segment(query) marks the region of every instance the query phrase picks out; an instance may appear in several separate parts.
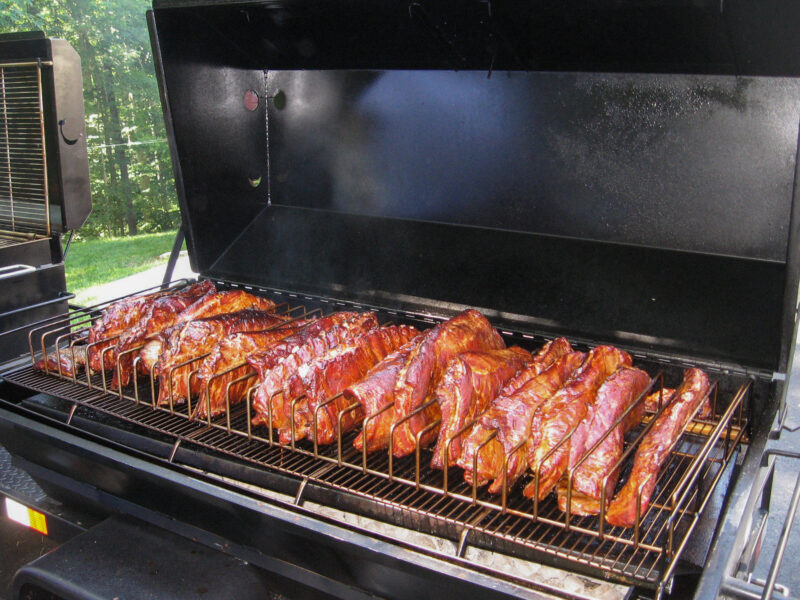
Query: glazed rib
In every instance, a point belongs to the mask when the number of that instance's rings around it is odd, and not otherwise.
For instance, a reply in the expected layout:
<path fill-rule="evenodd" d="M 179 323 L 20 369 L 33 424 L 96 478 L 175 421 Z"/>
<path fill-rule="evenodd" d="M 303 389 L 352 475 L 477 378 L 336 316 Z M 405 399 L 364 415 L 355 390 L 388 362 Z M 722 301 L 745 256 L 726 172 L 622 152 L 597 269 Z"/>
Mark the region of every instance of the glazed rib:
<path fill-rule="evenodd" d="M 650 384 L 650 376 L 640 369 L 622 366 L 604 381 L 598 390 L 595 402 L 590 406 L 589 429 L 581 455 L 590 449 L 608 432 L 607 436 L 573 473 L 570 501 L 570 513 L 580 515 L 595 515 L 600 513 L 603 481 L 606 480 L 605 503 L 610 502 L 620 471 L 614 467 L 623 453 L 624 433 L 640 423 L 645 411 L 645 402 L 641 400 L 633 405 Z M 558 484 L 558 503 L 562 511 L 566 511 L 568 479 L 566 474 Z M 612 429 L 613 425 L 632 404 L 633 407 L 624 420 Z M 579 456 L 570 467 L 577 463 Z"/>
<path fill-rule="evenodd" d="M 247 357 L 247 363 L 257 371 L 259 384 L 253 400 L 253 409 L 255 414 L 252 420 L 254 425 L 269 424 L 270 411 L 272 411 L 272 425 L 278 429 L 290 427 L 291 399 L 283 393 L 290 377 L 296 372 L 300 365 L 313 359 L 346 340 L 377 327 L 378 323 L 375 313 L 340 312 L 319 319 L 297 333 L 286 338 L 266 351 Z"/>
<path fill-rule="evenodd" d="M 241 332 L 229 335 L 222 340 L 201 363 L 196 377 L 197 391 L 199 399 L 192 418 L 206 418 L 210 405 L 212 417 L 224 412 L 227 406 L 226 399 L 226 389 L 230 405 L 238 403 L 245 399 L 248 389 L 256 380 L 255 373 L 251 378 L 232 383 L 253 370 L 245 361 L 247 356 L 265 350 L 286 337 L 295 333 L 310 322 L 302 319 L 265 331 Z M 237 365 L 242 365 L 226 373 L 224 373 Z"/>
<path fill-rule="evenodd" d="M 460 429 L 484 411 L 498 394 L 505 383 L 533 358 L 529 352 L 517 346 L 506 349 L 478 352 L 465 352 L 456 356 L 449 362 L 443 375 L 433 393 L 440 407 L 442 419 L 431 463 L 431 468 L 440 469 L 444 467 L 448 441 L 447 464 L 453 466 L 460 456 L 465 433 L 454 437 Z"/>
<path fill-rule="evenodd" d="M 463 452 L 456 463 L 464 470 L 464 479 L 471 485 L 476 478 L 479 486 L 492 482 L 489 491 L 496 494 L 503 490 L 503 466 L 508 456 L 505 480 L 509 489 L 527 469 L 527 442 L 512 453 L 515 447 L 529 439 L 532 418 L 538 408 L 563 386 L 586 359 L 586 354 L 581 352 L 571 352 L 559 357 L 548 367 L 510 395 L 500 395 L 470 431 L 465 440 Z M 476 474 L 474 458 L 480 447 Z M 487 442 L 495 430 L 496 437 Z"/>
<path fill-rule="evenodd" d="M 175 332 L 180 330 L 185 323 L 192 321 L 249 309 L 267 312 L 273 311 L 275 304 L 271 300 L 250 294 L 241 290 L 232 290 L 216 293 L 209 293 L 200 298 L 183 311 L 177 315 L 171 326 L 149 334 L 146 343 L 139 353 L 141 370 L 142 374 L 149 374 L 159 360 L 163 352 L 167 349 L 170 338 Z M 156 375 L 159 369 L 154 369 Z"/>
<path fill-rule="evenodd" d="M 449 360 L 461 352 L 481 350 L 503 349 L 505 345 L 499 334 L 482 314 L 475 310 L 470 309 L 424 332 L 422 340 L 411 352 L 407 362 L 399 373 L 394 394 L 394 420 L 398 422 L 424 404 L 431 390 L 441 377 Z M 415 451 L 416 445 L 415 435 L 441 415 L 438 404 L 434 402 L 426 409 L 418 413 L 395 428 L 392 452 L 399 458 Z M 436 437 L 429 431 L 420 441 L 420 446 L 426 446 Z"/>
<path fill-rule="evenodd" d="M 699 369 L 693 368 L 686 371 L 683 382 L 672 397 L 671 401 L 649 430 L 637 449 L 631 474 L 623 487 L 613 499 L 606 513 L 606 521 L 613 526 L 632 527 L 636 524 L 637 508 L 637 499 L 640 493 L 639 515 L 644 516 L 656 485 L 658 473 L 668 457 L 672 448 L 695 413 L 705 409 L 699 405 L 707 401 L 710 385 L 707 375 Z"/>
<path fill-rule="evenodd" d="M 563 337 L 559 337 L 547 342 L 534 356 L 531 362 L 522 369 L 505 383 L 499 395 L 503 396 L 507 396 L 511 395 L 531 379 L 539 374 L 552 365 L 554 361 L 562 356 L 574 352 L 568 340 Z"/>
<path fill-rule="evenodd" d="M 155 369 L 159 379 L 159 404 L 168 404 L 171 396 L 173 403 L 180 403 L 190 395 L 196 395 L 196 383 L 191 383 L 191 390 L 187 384 L 187 376 L 198 368 L 199 362 L 192 363 L 181 366 L 185 362 L 191 359 L 198 358 L 209 352 L 226 336 L 238 332 L 263 330 L 280 325 L 287 318 L 273 313 L 249 309 L 234 312 L 196 320 L 177 326 L 171 334 L 168 345 L 162 357 L 157 364 Z"/>
<path fill-rule="evenodd" d="M 134 348 L 142 344 L 145 338 L 161 331 L 175 323 L 181 313 L 205 296 L 216 292 L 215 285 L 209 280 L 192 285 L 177 293 L 156 298 L 146 305 L 138 322 L 122 333 L 116 344 L 116 348 L 107 353 L 114 362 L 111 389 L 118 389 L 119 385 L 125 386 L 129 384 L 133 374 Z M 119 371 L 116 367 L 116 360 L 119 356 Z"/>
<path fill-rule="evenodd" d="M 111 372 L 115 364 L 115 358 L 110 357 L 112 351 L 101 353 L 104 349 L 114 344 L 118 336 L 137 323 L 151 302 L 159 298 L 179 293 L 187 288 L 160 290 L 156 292 L 125 298 L 111 304 L 104 309 L 99 319 L 93 324 L 88 333 L 88 363 L 91 370 L 97 372 L 104 370 Z"/>
<path fill-rule="evenodd" d="M 48 353 L 46 362 L 47 368 L 45 368 L 45 361 L 43 358 L 38 360 L 34 363 L 34 368 L 41 371 L 47 371 L 55 374 L 59 374 L 59 362 L 60 364 L 60 374 L 64 376 L 73 377 L 79 369 L 86 365 L 87 346 L 82 344 L 75 344 L 72 351 L 68 348 L 61 348 L 57 356 L 55 351 Z M 74 363 L 73 360 L 73 350 L 74 352 Z"/>
<path fill-rule="evenodd" d="M 370 370 L 362 380 L 346 389 L 343 394 L 348 403 L 358 402 L 362 408 L 362 413 L 365 417 L 365 426 L 352 443 L 361 452 L 366 437 L 367 453 L 388 447 L 390 430 L 394 417 L 393 405 L 394 393 L 398 375 L 406 363 L 412 351 L 420 341 L 420 337 L 416 337 L 388 356 Z M 391 404 L 392 408 L 385 408 Z"/>
<path fill-rule="evenodd" d="M 612 346 L 598 346 L 592 350 L 578 373 L 561 389 L 543 404 L 533 417 L 531 446 L 528 455 L 528 465 L 538 477 L 538 497 L 540 501 L 551 491 L 568 467 L 571 459 L 571 447 L 574 442 L 578 450 L 582 449 L 587 429 L 580 426 L 588 414 L 589 406 L 594 402 L 597 390 L 605 379 L 622 365 L 631 365 L 631 355 Z M 531 498 L 536 492 L 536 479 L 524 488 L 523 493 Z M 566 438 L 575 427 L 570 439 Z"/>
<path fill-rule="evenodd" d="M 330 444 L 336 439 L 339 412 L 347 408 L 350 403 L 342 396 L 338 396 L 343 389 L 364 377 L 368 370 L 389 354 L 419 334 L 417 328 L 401 325 L 373 329 L 354 338 L 350 341 L 334 348 L 322 356 L 302 365 L 286 384 L 292 398 L 305 397 L 299 402 L 294 415 L 295 429 L 295 441 L 309 437 L 314 440 L 314 415 L 317 414 L 316 441 L 320 444 Z M 363 416 L 359 408 L 342 414 L 341 427 L 343 434 L 353 429 Z M 291 442 L 291 428 L 280 430 L 280 440 L 285 443 Z M 318 409 L 321 404 L 335 397 L 333 401 Z"/>

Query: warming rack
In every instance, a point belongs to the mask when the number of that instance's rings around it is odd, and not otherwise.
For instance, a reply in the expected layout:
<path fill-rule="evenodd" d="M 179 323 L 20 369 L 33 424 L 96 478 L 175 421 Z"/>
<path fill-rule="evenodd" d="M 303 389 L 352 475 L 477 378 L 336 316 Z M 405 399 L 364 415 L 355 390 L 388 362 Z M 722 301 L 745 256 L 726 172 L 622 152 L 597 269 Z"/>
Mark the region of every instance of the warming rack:
<path fill-rule="evenodd" d="M 427 467 L 431 452 L 417 445 L 413 455 L 399 459 L 390 452 L 362 453 L 351 446 L 356 432 L 341 434 L 342 418 L 353 406 L 338 412 L 337 442 L 324 446 L 306 440 L 281 443 L 272 427 L 250 425 L 252 386 L 246 402 L 230 406 L 224 415 L 192 420 L 192 403 L 160 406 L 156 403 L 158 388 L 152 373 L 123 390 L 111 390 L 112 372 L 64 374 L 57 359 L 58 369 L 41 372 L 29 365 L 4 376 L 8 381 L 70 401 L 69 424 L 78 408 L 102 412 L 173 439 L 171 462 L 181 444 L 200 447 L 298 479 L 296 502 L 300 502 L 307 484 L 313 482 L 362 500 L 357 508 L 372 516 L 409 527 L 428 530 L 457 542 L 457 556 L 463 557 L 469 544 L 542 561 L 656 590 L 659 597 L 673 573 L 691 535 L 722 476 L 731 468 L 741 444 L 746 441 L 747 420 L 744 413 L 751 393 L 751 380 L 744 380 L 732 393 L 715 383 L 709 394 L 713 409 L 711 419 L 695 419 L 671 450 L 670 457 L 659 473 L 657 486 L 648 509 L 633 528 L 610 527 L 601 517 L 580 517 L 561 512 L 553 495 L 537 503 L 505 485 L 498 497 L 463 481 L 456 469 L 437 471 Z M 92 322 L 109 302 L 71 311 L 67 317 L 49 320 L 30 332 L 31 360 L 73 352 Z M 245 289 L 272 297 L 293 318 L 348 309 L 377 310 L 382 323 L 399 320 L 429 326 L 439 319 L 426 315 L 392 311 L 242 285 Z M 625 479 L 634 452 L 659 413 L 646 415 L 644 425 L 627 434 L 620 481 Z M 530 347 L 545 340 L 522 332 L 501 330 L 506 340 Z M 651 387 L 636 400 L 643 403 L 645 394 L 664 388 L 664 373 L 651 374 Z M 317 306 L 313 310 L 293 304 L 299 300 Z M 177 367 L 190 367 L 203 357 L 195 357 Z M 248 380 L 254 373 L 248 373 L 230 383 Z"/>

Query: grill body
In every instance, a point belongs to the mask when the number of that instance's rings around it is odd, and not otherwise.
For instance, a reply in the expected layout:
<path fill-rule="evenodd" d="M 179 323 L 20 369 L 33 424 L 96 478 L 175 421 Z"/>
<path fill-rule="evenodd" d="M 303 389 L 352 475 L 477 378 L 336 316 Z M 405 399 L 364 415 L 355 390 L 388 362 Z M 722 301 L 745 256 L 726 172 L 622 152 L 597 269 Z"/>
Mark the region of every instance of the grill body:
<path fill-rule="evenodd" d="M 725 18 L 764 24 L 745 4 L 720 5 L 654 3 L 638 10 L 602 1 L 585 11 L 533 2 L 350 2 L 157 3 L 148 16 L 189 254 L 195 271 L 225 287 L 239 287 L 305 307 L 304 312 L 375 308 L 386 321 L 430 325 L 466 307 L 478 307 L 510 341 L 534 347 L 555 334 L 566 334 L 581 348 L 608 342 L 630 350 L 638 363 L 674 382 L 687 365 L 701 365 L 718 381 L 713 419 L 673 452 L 656 518 L 640 531 L 614 532 L 509 498 L 489 498 L 423 469 L 413 457 L 402 463 L 353 455 L 348 438 L 328 447 L 277 443 L 262 430 L 252 431 L 245 410 L 205 423 L 190 422 L 181 406 L 155 407 L 146 377 L 119 394 L 109 390 L 110 373 L 82 379 L 34 372 L 28 364 L 6 374 L 0 418 L 2 444 L 55 496 L 88 501 L 101 512 L 122 511 L 185 535 L 223 546 L 248 561 L 338 596 L 592 596 L 601 577 L 622 597 L 636 585 L 652 598 L 667 594 L 678 573 L 701 574 L 716 533 L 732 525 L 721 507 L 745 496 L 781 403 L 793 336 L 798 282 L 797 214 L 798 58 L 768 41 L 780 32 L 726 27 Z M 37 330 L 30 353 L 56 346 L 69 353 L 70 327 L 86 325 L 96 313 L 79 311 Z M 571 576 L 595 576 L 582 588 L 552 588 L 541 564 Z M 785 22 L 797 22 L 799 14 L 785 7 Z"/>

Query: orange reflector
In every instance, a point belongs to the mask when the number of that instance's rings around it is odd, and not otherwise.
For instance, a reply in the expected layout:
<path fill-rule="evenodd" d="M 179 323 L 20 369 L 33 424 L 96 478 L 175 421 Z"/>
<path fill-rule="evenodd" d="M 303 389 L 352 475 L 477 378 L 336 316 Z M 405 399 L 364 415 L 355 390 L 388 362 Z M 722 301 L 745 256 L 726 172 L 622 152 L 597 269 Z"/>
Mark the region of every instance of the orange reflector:
<path fill-rule="evenodd" d="M 33 529 L 45 535 L 48 534 L 46 518 L 44 514 L 29 508 L 22 504 L 7 497 L 5 499 L 6 512 L 9 519 Z"/>

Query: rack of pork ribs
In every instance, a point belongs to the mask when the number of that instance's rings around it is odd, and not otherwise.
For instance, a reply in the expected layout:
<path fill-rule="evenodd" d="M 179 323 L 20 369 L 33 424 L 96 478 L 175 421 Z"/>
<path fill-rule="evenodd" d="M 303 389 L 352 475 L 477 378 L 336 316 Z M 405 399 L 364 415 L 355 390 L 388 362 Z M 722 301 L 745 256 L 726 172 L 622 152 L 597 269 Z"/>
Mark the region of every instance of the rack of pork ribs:
<path fill-rule="evenodd" d="M 611 526 L 633 527 L 648 507 L 660 470 L 691 420 L 710 416 L 710 378 L 698 368 L 688 368 L 678 389 L 662 388 L 644 371 L 633 366 L 629 353 L 605 344 L 584 352 L 575 350 L 565 338 L 555 338 L 533 353 L 518 346 L 507 347 L 502 337 L 481 313 L 469 309 L 422 332 L 409 325 L 380 325 L 374 312 L 338 312 L 322 316 L 310 313 L 294 316 L 268 299 L 240 290 L 218 291 L 212 282 L 205 281 L 178 288 L 125 298 L 106 307 L 78 343 L 36 362 L 36 368 L 74 379 L 79 369 L 113 374 L 109 388 L 116 391 L 146 374 L 158 383 L 153 402 L 160 406 L 188 404 L 188 417 L 207 420 L 229 411 L 233 405 L 249 401 L 252 426 L 266 425 L 282 445 L 308 439 L 316 445 L 331 444 L 359 428 L 352 445 L 365 455 L 382 450 L 399 459 L 427 446 L 432 449 L 431 468 L 446 471 L 459 466 L 467 483 L 504 496 L 524 476 L 529 476 L 521 492 L 536 503 L 555 492 L 560 510 L 583 516 L 602 514 Z M 647 414 L 647 428 L 636 449 L 631 470 L 617 492 L 626 433 L 642 424 Z"/>

